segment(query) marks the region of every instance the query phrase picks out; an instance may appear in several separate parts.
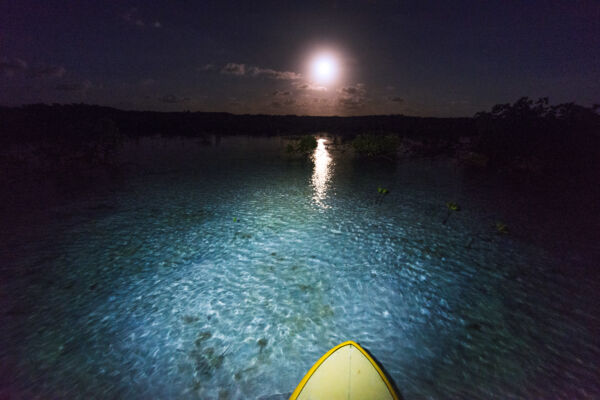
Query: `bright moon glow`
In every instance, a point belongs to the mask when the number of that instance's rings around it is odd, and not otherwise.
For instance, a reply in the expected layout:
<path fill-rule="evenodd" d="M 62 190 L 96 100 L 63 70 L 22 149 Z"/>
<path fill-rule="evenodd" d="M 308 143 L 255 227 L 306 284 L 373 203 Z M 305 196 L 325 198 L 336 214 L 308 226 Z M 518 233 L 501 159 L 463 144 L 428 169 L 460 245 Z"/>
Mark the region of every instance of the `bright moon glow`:
<path fill-rule="evenodd" d="M 312 63 L 312 72 L 313 78 L 316 83 L 323 84 L 331 83 L 335 80 L 337 73 L 337 64 L 335 59 L 331 55 L 323 54 L 316 57 L 315 58 Z"/>

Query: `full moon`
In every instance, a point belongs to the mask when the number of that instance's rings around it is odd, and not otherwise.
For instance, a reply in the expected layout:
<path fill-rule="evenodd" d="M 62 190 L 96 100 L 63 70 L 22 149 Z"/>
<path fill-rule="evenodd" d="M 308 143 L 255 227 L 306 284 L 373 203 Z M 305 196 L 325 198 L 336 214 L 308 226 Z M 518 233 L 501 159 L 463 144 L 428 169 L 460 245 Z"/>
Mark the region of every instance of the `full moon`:
<path fill-rule="evenodd" d="M 337 68 L 337 63 L 334 57 L 328 54 L 321 54 L 316 56 L 313 60 L 311 65 L 312 75 L 313 80 L 317 83 L 321 84 L 325 84 L 332 83 L 335 79 L 338 73 Z"/>

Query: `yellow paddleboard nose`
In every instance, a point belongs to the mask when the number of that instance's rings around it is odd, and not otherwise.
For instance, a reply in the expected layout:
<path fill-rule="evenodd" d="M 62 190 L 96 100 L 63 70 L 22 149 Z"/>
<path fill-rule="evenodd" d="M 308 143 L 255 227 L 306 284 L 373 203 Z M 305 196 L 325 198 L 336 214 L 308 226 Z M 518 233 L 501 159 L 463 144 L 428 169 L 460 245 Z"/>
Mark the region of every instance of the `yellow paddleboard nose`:
<path fill-rule="evenodd" d="M 352 341 L 347 341 L 336 346 L 326 353 L 317 361 L 300 382 L 292 394 L 289 400 L 398 400 L 399 397 L 382 370 L 369 354 L 359 345 Z"/>

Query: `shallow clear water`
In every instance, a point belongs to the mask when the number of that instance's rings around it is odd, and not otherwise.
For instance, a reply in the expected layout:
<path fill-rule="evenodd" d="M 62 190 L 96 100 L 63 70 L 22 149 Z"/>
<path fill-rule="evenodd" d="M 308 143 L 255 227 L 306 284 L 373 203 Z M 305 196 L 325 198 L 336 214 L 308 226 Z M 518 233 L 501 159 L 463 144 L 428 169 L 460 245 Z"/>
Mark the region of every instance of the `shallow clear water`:
<path fill-rule="evenodd" d="M 359 161 L 321 145 L 307 162 L 284 158 L 280 139 L 237 139 L 204 148 L 189 141 L 149 140 L 129 145 L 126 157 L 136 166 L 117 180 L 62 195 L 53 194 L 35 207 L 11 204 L 3 208 L 1 242 L 3 315 L 0 330 L 0 395 L 21 398 L 171 398 L 232 399 L 279 398 L 291 392 L 311 365 L 328 349 L 345 340 L 354 339 L 370 351 L 386 369 L 405 399 L 492 398 L 600 398 L 600 330 L 597 264 L 599 260 L 597 194 L 544 189 L 458 168 L 448 161 L 413 160 L 392 164 Z M 447 201 L 456 201 L 462 209 L 447 217 Z M 498 234 L 493 224 L 502 220 L 509 228 L 509 234 Z M 389 188 L 388 196 L 378 195 L 377 187 Z"/>

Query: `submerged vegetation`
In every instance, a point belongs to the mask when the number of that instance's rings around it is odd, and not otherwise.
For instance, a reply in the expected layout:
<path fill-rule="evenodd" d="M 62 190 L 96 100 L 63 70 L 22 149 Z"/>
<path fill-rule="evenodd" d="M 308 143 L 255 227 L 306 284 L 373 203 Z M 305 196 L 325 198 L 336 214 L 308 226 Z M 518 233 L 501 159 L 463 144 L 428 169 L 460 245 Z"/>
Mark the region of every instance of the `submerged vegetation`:
<path fill-rule="evenodd" d="M 448 210 L 447 214 L 444 220 L 443 219 L 443 224 L 446 224 L 452 213 L 460 211 L 460 206 L 456 203 L 452 202 L 448 202 L 447 201 L 446 206 Z"/>
<path fill-rule="evenodd" d="M 376 200 L 376 204 L 380 204 L 382 203 L 384 198 L 389 194 L 389 190 L 385 188 L 379 187 L 377 188 L 378 194 L 378 196 Z"/>

